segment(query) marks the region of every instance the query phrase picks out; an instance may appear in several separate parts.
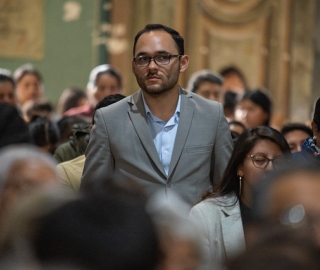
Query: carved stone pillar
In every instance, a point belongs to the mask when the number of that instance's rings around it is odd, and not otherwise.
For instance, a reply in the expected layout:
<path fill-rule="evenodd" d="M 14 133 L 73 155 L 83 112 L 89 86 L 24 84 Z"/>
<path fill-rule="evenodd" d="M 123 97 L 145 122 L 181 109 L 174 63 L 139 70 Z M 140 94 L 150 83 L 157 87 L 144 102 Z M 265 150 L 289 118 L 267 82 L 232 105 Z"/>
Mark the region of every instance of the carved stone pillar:
<path fill-rule="evenodd" d="M 312 107 L 314 101 L 312 98 L 312 75 L 314 63 L 314 48 L 313 39 L 315 18 L 316 4 L 315 0 L 306 0 L 302 1 L 292 1 L 293 6 L 292 13 L 292 31 L 291 48 L 290 93 L 290 117 L 293 121 L 302 122 L 310 118 L 310 107 Z M 318 91 L 318 96 L 320 96 L 320 91 Z"/>

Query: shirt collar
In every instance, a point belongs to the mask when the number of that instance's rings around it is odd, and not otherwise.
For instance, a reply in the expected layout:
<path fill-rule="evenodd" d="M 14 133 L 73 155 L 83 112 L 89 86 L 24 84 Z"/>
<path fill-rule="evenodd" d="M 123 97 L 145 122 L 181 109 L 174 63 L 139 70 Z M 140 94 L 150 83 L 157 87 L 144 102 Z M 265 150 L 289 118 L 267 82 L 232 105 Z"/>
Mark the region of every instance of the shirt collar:
<path fill-rule="evenodd" d="M 179 92 L 179 94 L 178 101 L 176 109 L 174 114 L 175 116 L 175 121 L 178 122 L 180 116 L 180 112 L 181 96 Z M 141 91 L 143 103 L 145 108 L 146 114 L 154 120 L 154 117 L 151 112 L 145 100 L 143 92 Z"/>

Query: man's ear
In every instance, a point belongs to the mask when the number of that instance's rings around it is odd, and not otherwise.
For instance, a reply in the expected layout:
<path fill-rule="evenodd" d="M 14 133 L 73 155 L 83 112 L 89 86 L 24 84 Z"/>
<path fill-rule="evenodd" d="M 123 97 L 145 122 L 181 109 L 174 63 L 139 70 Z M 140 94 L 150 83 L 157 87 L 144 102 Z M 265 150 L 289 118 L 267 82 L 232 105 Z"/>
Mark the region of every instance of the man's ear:
<path fill-rule="evenodd" d="M 135 72 L 135 70 L 136 66 L 134 61 L 132 59 L 132 71 L 134 75 L 136 75 Z"/>
<path fill-rule="evenodd" d="M 180 71 L 181 73 L 185 71 L 188 67 L 189 63 L 189 56 L 187 55 L 183 55 L 182 57 L 181 55 L 180 62 Z"/>

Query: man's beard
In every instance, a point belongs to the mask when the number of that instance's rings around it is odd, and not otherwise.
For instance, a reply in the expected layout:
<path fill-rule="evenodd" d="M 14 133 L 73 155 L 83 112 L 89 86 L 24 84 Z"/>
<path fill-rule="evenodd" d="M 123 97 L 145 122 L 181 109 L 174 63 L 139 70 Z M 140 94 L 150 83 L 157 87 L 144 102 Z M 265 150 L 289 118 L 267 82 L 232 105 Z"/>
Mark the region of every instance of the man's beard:
<path fill-rule="evenodd" d="M 161 84 L 147 86 L 145 83 L 146 79 L 144 80 L 137 78 L 137 82 L 141 89 L 149 95 L 158 96 L 162 94 L 171 90 L 177 84 L 179 76 L 179 73 L 172 75 L 166 82 L 162 82 Z M 157 75 L 161 80 L 164 77 Z M 153 74 L 148 74 L 147 77 L 152 75 Z"/>

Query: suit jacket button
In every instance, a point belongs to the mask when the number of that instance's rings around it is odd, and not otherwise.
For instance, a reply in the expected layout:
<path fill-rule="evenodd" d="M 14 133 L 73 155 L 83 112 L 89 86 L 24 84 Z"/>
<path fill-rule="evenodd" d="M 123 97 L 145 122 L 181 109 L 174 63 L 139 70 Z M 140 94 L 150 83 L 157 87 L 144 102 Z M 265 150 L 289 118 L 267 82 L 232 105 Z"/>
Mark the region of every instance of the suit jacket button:
<path fill-rule="evenodd" d="M 170 183 L 166 185 L 168 186 L 166 187 L 171 188 L 171 184 Z"/>

